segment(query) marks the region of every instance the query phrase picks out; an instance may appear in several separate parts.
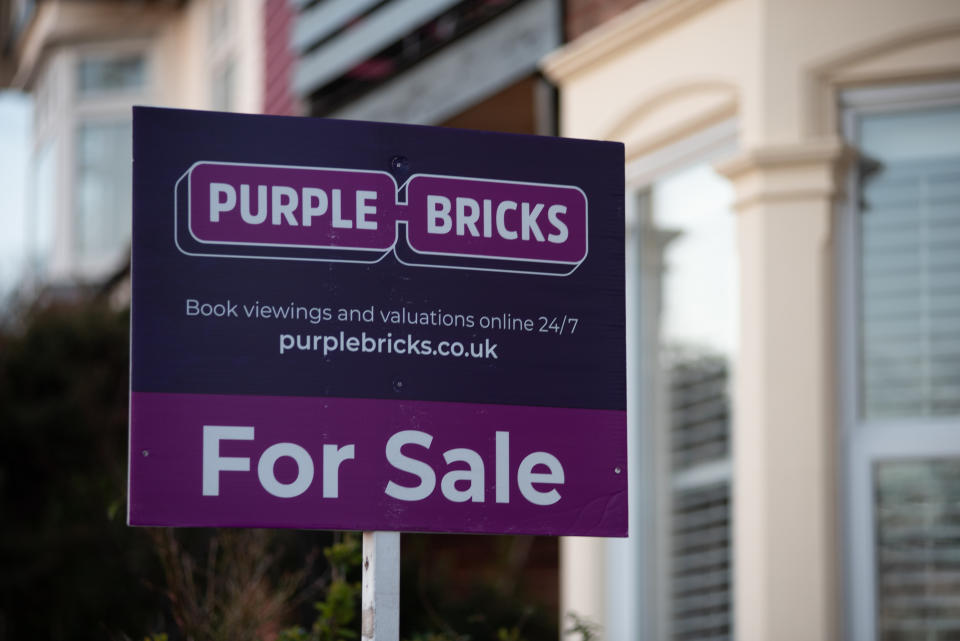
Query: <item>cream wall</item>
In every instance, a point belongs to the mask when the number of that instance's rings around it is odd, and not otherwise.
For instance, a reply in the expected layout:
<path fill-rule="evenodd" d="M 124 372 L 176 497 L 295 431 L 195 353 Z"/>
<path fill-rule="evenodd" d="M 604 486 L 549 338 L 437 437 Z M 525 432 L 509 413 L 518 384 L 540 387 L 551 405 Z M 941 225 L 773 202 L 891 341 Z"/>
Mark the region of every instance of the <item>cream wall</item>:
<path fill-rule="evenodd" d="M 561 126 L 568 135 L 625 140 L 630 146 L 628 156 L 644 153 L 710 121 L 722 120 L 736 112 L 744 147 L 787 144 L 836 132 L 834 88 L 838 85 L 909 77 L 957 74 L 960 69 L 960 28 L 955 0 L 923 0 L 907 3 L 895 0 L 648 0 L 626 14 L 588 33 L 544 61 L 544 69 L 561 87 Z"/>
<path fill-rule="evenodd" d="M 249 113 L 261 113 L 264 107 L 265 79 L 265 67 L 264 0 L 237 0 L 239 13 L 237 30 L 238 48 L 238 87 L 237 107 L 238 111 Z"/>
<path fill-rule="evenodd" d="M 634 158 L 684 136 L 693 123 L 703 126 L 731 117 L 736 111 L 744 88 L 750 86 L 749 78 L 760 73 L 752 52 L 756 50 L 755 29 L 750 27 L 758 0 L 653 0 L 585 35 L 545 62 L 545 70 L 561 87 L 561 130 L 568 136 L 621 140 L 627 144 L 627 158 Z M 712 49 L 708 61 L 703 59 L 706 46 Z"/>
<path fill-rule="evenodd" d="M 213 1 L 209 0 L 192 0 L 176 17 L 165 25 L 156 45 L 162 63 L 160 96 L 163 106 L 197 109 L 211 109 L 210 85 L 212 48 L 210 38 Z M 264 88 L 264 63 L 263 0 L 229 0 L 231 19 L 227 41 L 221 46 L 235 59 L 235 112 L 258 113 L 262 111 Z"/>
<path fill-rule="evenodd" d="M 799 2 L 788 0 L 768 0 L 763 29 L 765 35 L 762 103 L 757 112 L 759 121 L 750 124 L 751 135 L 764 144 L 789 143 L 836 133 L 837 129 L 834 88 L 843 85 L 956 75 L 960 70 L 960 9 L 956 0 L 916 0 L 909 2 L 898 0 L 806 0 Z"/>
<path fill-rule="evenodd" d="M 960 77 L 960 3 L 953 0 L 649 0 L 548 57 L 542 67 L 560 88 L 562 136 L 623 140 L 629 165 L 714 124 L 736 118 L 739 153 L 716 166 L 735 185 L 740 262 L 740 352 L 737 358 L 733 444 L 734 627 L 736 638 L 748 641 L 834 640 L 842 636 L 845 597 L 842 586 L 838 419 L 836 394 L 835 211 L 851 156 L 839 136 L 838 92 L 845 87 Z M 610 603 L 630 603 L 631 597 L 604 591 L 608 581 L 597 571 L 610 545 L 601 540 L 567 539 L 562 542 L 562 607 L 610 622 Z"/>

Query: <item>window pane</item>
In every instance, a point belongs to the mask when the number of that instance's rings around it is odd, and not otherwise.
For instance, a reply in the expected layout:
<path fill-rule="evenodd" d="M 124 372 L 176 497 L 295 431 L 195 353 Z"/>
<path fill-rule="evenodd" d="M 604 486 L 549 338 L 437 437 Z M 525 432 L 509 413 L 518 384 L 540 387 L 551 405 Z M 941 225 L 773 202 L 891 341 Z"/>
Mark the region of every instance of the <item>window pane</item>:
<path fill-rule="evenodd" d="M 728 442 L 730 419 L 729 378 L 727 356 L 716 353 L 707 353 L 690 350 L 673 349 L 668 354 L 670 388 L 671 448 L 673 469 L 678 471 L 725 459 L 729 456 Z"/>
<path fill-rule="evenodd" d="M 93 258 L 118 252 L 129 242 L 131 213 L 132 147 L 130 122 L 83 123 L 78 129 L 77 142 L 77 196 L 75 241 L 78 254 L 83 258 Z"/>
<path fill-rule="evenodd" d="M 876 467 L 877 548 L 878 562 L 878 631 L 883 641 L 943 641 L 960 638 L 960 459 L 944 460 L 898 461 L 880 463 Z"/>
<path fill-rule="evenodd" d="M 142 54 L 131 54 L 126 56 L 106 57 L 92 57 L 81 60 L 78 72 L 79 91 L 83 94 L 106 91 L 135 90 L 145 86 L 145 61 Z"/>
<path fill-rule="evenodd" d="M 732 188 L 707 165 L 700 165 L 670 176 L 654 185 L 649 194 L 650 221 L 645 231 L 644 264 L 652 272 L 653 292 L 645 304 L 654 306 L 659 342 L 659 375 L 664 424 L 658 429 L 667 437 L 670 468 L 669 615 L 672 640 L 731 639 L 730 477 L 729 454 L 730 400 L 730 364 L 736 349 L 737 314 L 735 220 L 731 208 Z"/>
<path fill-rule="evenodd" d="M 862 151 L 860 202 L 862 350 L 861 406 L 865 418 L 945 416 L 960 414 L 960 109 L 952 108 L 907 113 L 865 116 L 859 125 Z"/>
<path fill-rule="evenodd" d="M 732 573 L 730 547 L 730 498 L 729 483 L 725 482 L 705 487 L 679 491 L 674 494 L 672 517 L 673 558 L 672 577 L 672 638 L 678 640 L 731 639 L 731 599 Z"/>
<path fill-rule="evenodd" d="M 54 238 L 56 207 L 55 201 L 56 189 L 56 175 L 55 166 L 57 147 L 52 140 L 42 147 L 35 158 L 35 168 L 32 175 L 32 209 L 29 224 L 31 268 L 37 276 L 42 277 L 46 271 L 48 261 L 54 250 Z"/>
<path fill-rule="evenodd" d="M 658 182 L 653 188 L 651 196 L 653 215 L 662 241 L 664 290 L 661 334 L 668 345 L 730 356 L 735 349 L 737 333 L 737 292 L 735 220 L 732 210 L 733 192 L 729 183 L 714 172 L 710 165 L 701 165 L 678 173 Z"/>

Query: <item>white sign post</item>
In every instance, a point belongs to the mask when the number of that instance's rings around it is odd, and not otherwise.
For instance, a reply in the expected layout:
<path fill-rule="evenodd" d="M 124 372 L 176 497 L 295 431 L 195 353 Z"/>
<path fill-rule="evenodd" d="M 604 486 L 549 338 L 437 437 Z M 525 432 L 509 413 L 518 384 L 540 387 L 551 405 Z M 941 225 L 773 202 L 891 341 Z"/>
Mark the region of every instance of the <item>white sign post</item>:
<path fill-rule="evenodd" d="M 363 535 L 362 594 L 362 641 L 399 641 L 399 587 L 400 565 L 400 532 L 373 532 L 365 531 Z"/>

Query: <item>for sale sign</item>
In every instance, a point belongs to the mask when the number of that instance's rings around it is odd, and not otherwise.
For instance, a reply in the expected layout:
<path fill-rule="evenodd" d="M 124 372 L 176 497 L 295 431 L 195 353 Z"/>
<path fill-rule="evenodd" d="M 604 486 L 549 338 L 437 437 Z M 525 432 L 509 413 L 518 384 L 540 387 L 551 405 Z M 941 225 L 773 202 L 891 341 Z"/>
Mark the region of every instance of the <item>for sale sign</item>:
<path fill-rule="evenodd" d="M 620 144 L 370 123 L 136 108 L 134 112 L 134 185 L 129 522 L 134 525 L 231 526 L 623 536 L 627 529 L 627 479 L 624 318 L 623 150 Z"/>

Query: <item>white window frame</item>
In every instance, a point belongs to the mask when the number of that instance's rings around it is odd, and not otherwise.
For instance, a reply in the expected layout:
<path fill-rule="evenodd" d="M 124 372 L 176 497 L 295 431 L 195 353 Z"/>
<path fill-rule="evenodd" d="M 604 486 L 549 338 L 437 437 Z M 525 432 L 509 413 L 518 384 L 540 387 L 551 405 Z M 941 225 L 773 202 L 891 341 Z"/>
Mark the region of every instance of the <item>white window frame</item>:
<path fill-rule="evenodd" d="M 74 90 L 78 105 L 82 105 L 106 101 L 130 100 L 137 97 L 143 93 L 149 84 L 150 74 L 150 63 L 148 53 L 144 48 L 133 43 L 123 43 L 119 46 L 115 46 L 107 49 L 97 46 L 93 47 L 87 46 L 78 49 L 73 73 Z M 85 91 L 80 85 L 82 81 L 81 65 L 86 62 L 106 62 L 120 58 L 139 58 L 143 64 L 143 79 L 141 85 L 133 87 L 102 88 L 91 88 Z"/>
<path fill-rule="evenodd" d="M 877 639 L 877 563 L 874 465 L 885 460 L 960 458 L 960 417 L 935 417 L 880 419 L 865 419 L 860 412 L 860 310 L 858 197 L 860 177 L 858 168 L 853 166 L 847 176 L 845 201 L 840 205 L 837 218 L 838 313 L 839 403 L 844 490 L 841 497 L 839 522 L 844 529 L 844 578 L 846 601 L 845 638 L 857 640 Z M 960 106 L 960 82 L 850 89 L 841 93 L 842 126 L 845 139 L 856 148 L 857 121 L 860 116 L 945 106 Z"/>
<path fill-rule="evenodd" d="M 670 629 L 669 596 L 669 553 L 670 494 L 674 488 L 670 484 L 669 434 L 654 434 L 648 425 L 657 424 L 651 412 L 655 406 L 644 397 L 651 392 L 649 380 L 657 363 L 642 354 L 645 332 L 650 331 L 642 321 L 641 304 L 648 295 L 644 278 L 641 251 L 641 224 L 643 213 L 639 195 L 664 177 L 699 163 L 720 161 L 736 152 L 738 137 L 736 120 L 728 120 L 702 130 L 678 142 L 628 162 L 626 166 L 625 240 L 626 244 L 626 301 L 628 437 L 630 504 L 630 537 L 622 540 L 609 539 L 606 545 L 607 609 L 604 636 L 609 639 L 633 639 L 639 641 L 654 641 L 668 638 Z M 732 374 L 736 363 L 731 363 Z"/>
<path fill-rule="evenodd" d="M 52 248 L 49 256 L 37 257 L 35 267 L 41 280 L 59 283 L 92 282 L 105 276 L 112 270 L 118 268 L 125 257 L 123 252 L 86 261 L 78 254 L 76 245 L 77 132 L 82 122 L 131 120 L 133 104 L 154 102 L 158 63 L 152 40 L 148 38 L 136 37 L 103 42 L 67 44 L 57 48 L 41 66 L 36 82 L 40 99 L 36 107 L 33 138 L 34 158 L 48 145 L 53 144 L 55 149 L 54 168 L 54 212 Z M 85 58 L 105 58 L 141 54 L 145 62 L 145 78 L 143 86 L 135 90 L 97 91 L 86 94 L 79 92 L 79 62 Z"/>
<path fill-rule="evenodd" d="M 149 40 L 137 38 L 120 40 L 103 43 L 77 45 L 69 50 L 69 71 L 61 81 L 70 84 L 67 88 L 71 106 L 77 119 L 109 115 L 124 114 L 129 118 L 131 105 L 138 100 L 146 100 L 152 97 L 155 79 L 157 75 L 153 49 Z M 94 91 L 84 94 L 79 91 L 79 65 L 85 59 L 108 59 L 137 55 L 143 57 L 145 78 L 142 86 L 138 88 Z"/>
<path fill-rule="evenodd" d="M 85 123 L 112 122 L 132 122 L 132 105 L 141 102 L 150 102 L 155 84 L 156 66 L 150 41 L 142 39 L 126 39 L 111 42 L 79 45 L 69 52 L 69 71 L 64 79 L 70 86 L 66 88 L 71 98 L 68 108 L 72 111 L 65 119 L 68 129 L 61 132 L 61 140 L 67 141 L 62 152 L 68 154 L 69 175 L 58 179 L 59 185 L 66 181 L 70 214 L 70 260 L 73 274 L 83 280 L 93 280 L 104 276 L 124 259 L 124 250 L 119 250 L 116 254 L 91 257 L 84 257 L 77 252 L 77 201 L 78 177 L 77 138 L 80 127 Z M 134 89 L 105 90 L 84 94 L 79 91 L 79 65 L 86 58 L 108 58 L 138 55 L 143 57 L 145 78 L 141 87 Z"/>

